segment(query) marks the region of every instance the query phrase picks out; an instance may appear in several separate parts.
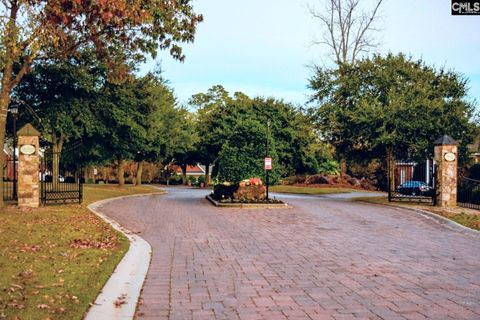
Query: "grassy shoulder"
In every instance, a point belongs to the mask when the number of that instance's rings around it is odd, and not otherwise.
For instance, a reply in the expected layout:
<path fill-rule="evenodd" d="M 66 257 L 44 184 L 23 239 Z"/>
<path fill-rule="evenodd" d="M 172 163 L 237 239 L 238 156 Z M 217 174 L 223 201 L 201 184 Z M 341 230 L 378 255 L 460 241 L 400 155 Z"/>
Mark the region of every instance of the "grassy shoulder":
<path fill-rule="evenodd" d="M 454 209 L 448 210 L 432 206 L 413 203 L 407 203 L 395 202 L 395 206 L 396 205 L 412 208 L 422 209 L 441 216 L 456 222 L 471 229 L 480 230 L 480 212 L 476 210 L 463 208 L 459 207 Z M 372 198 L 364 197 L 352 199 L 355 201 L 359 201 L 372 203 L 389 205 L 388 199 L 385 197 L 374 197 Z"/>
<path fill-rule="evenodd" d="M 33 210 L 20 210 L 9 206 L 0 212 L 0 318 L 15 319 L 81 319 L 89 306 L 94 300 L 129 247 L 128 239 L 110 227 L 86 208 L 88 204 L 100 200 L 125 195 L 148 193 L 154 191 L 149 186 L 120 188 L 113 185 L 84 185 L 84 205 L 50 206 Z"/>
<path fill-rule="evenodd" d="M 352 189 L 341 188 L 323 187 L 312 187 L 304 186 L 282 185 L 277 185 L 269 187 L 269 192 L 284 193 L 298 194 L 315 195 L 334 194 L 345 193 L 349 193 L 353 191 Z"/>

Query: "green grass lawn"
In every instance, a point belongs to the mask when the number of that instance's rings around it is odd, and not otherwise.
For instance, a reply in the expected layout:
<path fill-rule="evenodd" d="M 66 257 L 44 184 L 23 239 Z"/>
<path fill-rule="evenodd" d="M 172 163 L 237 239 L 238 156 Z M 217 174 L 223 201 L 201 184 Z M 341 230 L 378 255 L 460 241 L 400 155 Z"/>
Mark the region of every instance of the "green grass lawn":
<path fill-rule="evenodd" d="M 403 206 L 412 208 L 416 208 L 428 211 L 439 215 L 454 221 L 462 225 L 475 230 L 480 230 L 480 213 L 472 209 L 466 210 L 468 209 L 458 208 L 454 210 L 447 211 L 440 208 L 431 206 L 414 203 L 400 202 L 395 202 L 395 204 Z M 365 197 L 355 198 L 354 201 L 360 201 L 372 203 L 389 205 L 388 199 L 385 197 L 375 197 L 371 198 Z"/>
<path fill-rule="evenodd" d="M 0 212 L 0 319 L 81 319 L 89 306 L 94 300 L 129 247 L 128 239 L 112 229 L 88 210 L 86 206 L 94 201 L 125 195 L 156 192 L 147 186 L 119 188 L 113 185 L 84 185 L 84 205 L 51 206 L 32 210 L 20 210 L 9 206 Z"/>
<path fill-rule="evenodd" d="M 286 193 L 298 194 L 317 195 L 332 194 L 345 193 L 349 193 L 353 191 L 352 189 L 341 188 L 323 187 L 316 187 L 298 186 L 282 185 L 273 186 L 269 187 L 269 192 Z"/>

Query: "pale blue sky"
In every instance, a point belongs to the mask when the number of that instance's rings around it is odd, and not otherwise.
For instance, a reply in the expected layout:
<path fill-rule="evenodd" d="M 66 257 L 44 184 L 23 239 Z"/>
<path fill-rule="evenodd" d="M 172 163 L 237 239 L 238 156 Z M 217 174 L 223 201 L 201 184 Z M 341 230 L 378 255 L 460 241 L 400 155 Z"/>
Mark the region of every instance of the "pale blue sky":
<path fill-rule="evenodd" d="M 165 77 L 169 80 L 180 101 L 186 102 L 192 94 L 205 91 L 215 84 L 223 84 L 230 92 L 241 91 L 252 96 L 272 96 L 300 104 L 304 104 L 310 92 L 307 87 L 308 79 L 311 74 L 308 65 L 315 63 L 329 63 L 328 55 L 322 47 L 311 45 L 313 39 L 321 35 L 320 26 L 308 15 L 307 3 L 321 5 L 322 0 L 198 0 L 194 3 L 197 12 L 204 14 L 205 20 L 198 28 L 195 43 L 185 46 L 186 60 L 183 64 L 175 61 L 164 52 L 159 54 Z M 454 69 L 470 77 L 470 96 L 480 101 L 480 16 L 450 16 L 450 0 L 385 0 L 382 10 L 383 21 L 379 24 L 383 29 L 378 35 L 380 42 L 379 52 L 403 52 L 411 55 L 415 58 L 423 58 L 427 63 Z M 141 69 L 147 70 L 153 66 L 153 61 Z"/>

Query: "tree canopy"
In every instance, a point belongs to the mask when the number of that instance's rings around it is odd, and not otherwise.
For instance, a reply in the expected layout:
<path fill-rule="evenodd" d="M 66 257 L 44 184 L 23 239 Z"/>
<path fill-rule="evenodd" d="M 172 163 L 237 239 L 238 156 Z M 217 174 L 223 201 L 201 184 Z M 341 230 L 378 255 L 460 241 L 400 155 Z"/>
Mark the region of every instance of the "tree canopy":
<path fill-rule="evenodd" d="M 270 183 L 274 184 L 278 182 L 282 171 L 279 167 L 279 160 L 275 148 L 272 137 L 267 135 L 266 128 L 263 124 L 256 120 L 250 119 L 241 119 L 234 127 L 235 134 L 230 137 L 221 148 L 216 164 L 218 167 L 218 172 L 217 179 L 222 182 L 225 181 L 237 183 L 244 179 L 255 177 L 265 177 L 264 164 L 264 158 L 266 154 L 266 142 L 269 141 L 269 149 L 268 156 L 272 157 L 273 163 L 273 169 L 270 173 Z"/>
<path fill-rule="evenodd" d="M 474 114 L 474 105 L 467 97 L 467 80 L 460 74 L 443 69 L 437 69 L 427 65 L 422 60 L 416 61 L 401 54 L 397 55 L 390 54 L 384 57 L 377 55 L 369 59 L 364 59 L 354 64 L 344 64 L 335 70 L 318 69 L 310 81 L 310 86 L 314 91 L 313 100 L 318 103 L 317 118 L 322 135 L 340 151 L 352 157 L 357 156 L 371 158 L 384 157 L 388 149 L 398 158 L 425 157 L 433 155 L 432 142 L 445 133 L 460 141 L 464 152 L 471 141 L 475 125 L 472 122 Z"/>
<path fill-rule="evenodd" d="M 180 44 L 193 41 L 197 24 L 203 20 L 202 16 L 195 13 L 190 0 L 178 1 L 157 0 L 139 1 L 118 0 L 112 1 L 106 0 L 96 1 L 63 0 L 57 1 L 8 0 L 0 2 L 0 66 L 2 70 L 0 98 L 0 145 L 4 145 L 7 113 L 13 88 L 17 86 L 32 67 L 34 61 L 45 61 L 75 56 L 85 50 L 92 50 L 108 71 L 110 82 L 121 82 L 128 77 L 136 62 L 145 59 L 145 55 L 155 56 L 159 49 L 168 49 L 172 57 L 181 61 L 185 59 Z M 0 189 L 3 184 L 3 171 L 0 171 Z M 4 200 L 0 199 L 0 208 Z"/>
<path fill-rule="evenodd" d="M 197 109 L 197 127 L 199 138 L 197 149 L 199 153 L 199 161 L 205 164 L 214 162 L 218 159 L 222 149 L 228 147 L 230 151 L 243 152 L 238 146 L 243 144 L 235 142 L 239 135 L 246 134 L 256 141 L 258 150 L 264 150 L 266 135 L 267 120 L 270 120 L 271 150 L 275 150 L 276 156 L 275 160 L 280 168 L 279 175 L 288 175 L 310 173 L 316 173 L 318 169 L 318 163 L 316 159 L 321 143 L 312 125 L 311 120 L 301 109 L 291 104 L 272 98 L 251 98 L 241 92 L 237 92 L 232 96 L 221 86 L 214 86 L 205 93 L 195 94 L 189 103 Z M 255 134 L 248 130 L 244 132 L 244 125 L 248 128 L 256 128 L 258 132 L 263 138 L 261 146 Z M 265 151 L 258 151 L 259 157 L 263 158 Z M 244 151 L 250 155 L 254 154 L 251 149 Z M 221 165 L 220 161 L 215 164 Z"/>

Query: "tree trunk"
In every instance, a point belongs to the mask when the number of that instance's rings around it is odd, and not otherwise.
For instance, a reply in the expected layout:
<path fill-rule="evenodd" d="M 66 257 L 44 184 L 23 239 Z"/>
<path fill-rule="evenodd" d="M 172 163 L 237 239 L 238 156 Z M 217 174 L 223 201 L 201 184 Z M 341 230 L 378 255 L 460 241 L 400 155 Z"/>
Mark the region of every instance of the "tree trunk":
<path fill-rule="evenodd" d="M 388 187 L 391 192 L 394 192 L 396 187 L 395 174 L 395 159 L 393 151 L 391 147 L 387 147 L 386 154 L 387 152 L 387 169 L 388 183 Z"/>
<path fill-rule="evenodd" d="M 347 164 L 346 160 L 342 155 L 342 158 L 340 160 L 340 173 L 342 178 L 346 176 L 347 174 Z"/>
<path fill-rule="evenodd" d="M 10 97 L 13 84 L 12 76 L 13 74 L 13 67 L 15 55 L 16 39 L 17 30 L 16 29 L 16 21 L 18 9 L 18 4 L 16 3 L 11 3 L 10 12 L 10 18 L 3 35 L 5 48 L 3 67 L 3 72 L 1 81 L 0 102 L 0 147 L 2 150 L 2 155 L 0 158 L 0 167 L 2 168 L 0 171 L 0 192 L 3 192 L 3 168 L 5 165 L 6 157 L 3 157 L 3 148 L 5 141 L 5 134 L 8 108 L 10 101 Z M 3 196 L 0 196 L 0 208 L 4 208 Z"/>
<path fill-rule="evenodd" d="M 90 165 L 88 165 L 85 170 L 86 174 L 85 183 L 95 183 L 95 181 L 94 168 Z"/>
<path fill-rule="evenodd" d="M 117 173 L 118 177 L 118 185 L 122 187 L 123 186 L 125 185 L 124 168 L 124 159 L 119 158 L 118 161 L 118 168 Z"/>
<path fill-rule="evenodd" d="M 8 90 L 9 84 L 5 81 L 5 77 L 6 71 L 4 71 L 4 75 L 2 81 L 2 86 L 0 96 L 0 146 L 2 150 L 2 155 L 0 158 L 0 168 L 2 168 L 0 171 L 0 191 L 3 192 L 3 168 L 5 165 L 6 157 L 3 156 L 3 148 L 5 141 L 5 136 L 7 115 L 8 105 L 10 101 L 10 90 Z M 0 208 L 4 208 L 3 196 L 0 196 Z"/>
<path fill-rule="evenodd" d="M 137 165 L 136 180 L 136 185 L 138 186 L 142 184 L 143 165 L 143 161 L 139 161 Z"/>
<path fill-rule="evenodd" d="M 60 174 L 59 169 L 61 152 L 63 148 L 64 140 L 63 136 L 62 135 L 59 139 L 54 135 L 52 138 L 52 181 L 54 184 L 58 184 L 59 180 L 59 176 Z"/>
<path fill-rule="evenodd" d="M 182 181 L 183 185 L 187 185 L 188 184 L 187 177 L 187 164 L 183 164 L 181 165 L 182 173 Z"/>
<path fill-rule="evenodd" d="M 208 187 L 210 184 L 210 164 L 206 163 L 208 164 L 205 164 L 205 185 Z"/>
<path fill-rule="evenodd" d="M 109 176 L 107 174 L 107 168 L 105 167 L 103 167 L 103 178 L 105 182 L 105 184 L 108 184 Z"/>

